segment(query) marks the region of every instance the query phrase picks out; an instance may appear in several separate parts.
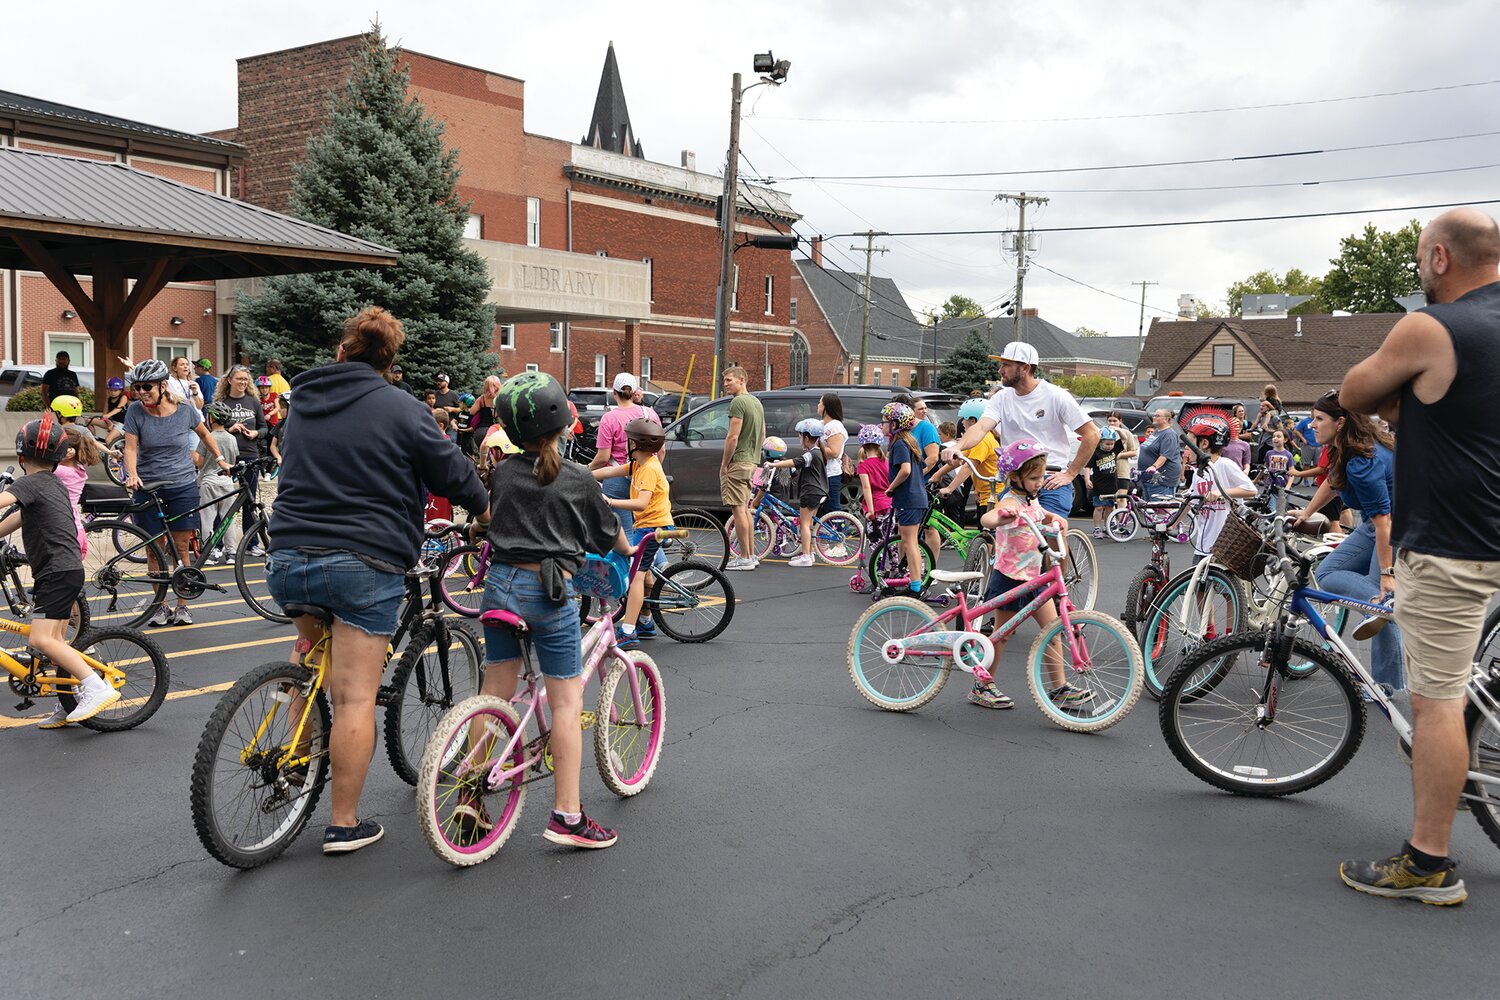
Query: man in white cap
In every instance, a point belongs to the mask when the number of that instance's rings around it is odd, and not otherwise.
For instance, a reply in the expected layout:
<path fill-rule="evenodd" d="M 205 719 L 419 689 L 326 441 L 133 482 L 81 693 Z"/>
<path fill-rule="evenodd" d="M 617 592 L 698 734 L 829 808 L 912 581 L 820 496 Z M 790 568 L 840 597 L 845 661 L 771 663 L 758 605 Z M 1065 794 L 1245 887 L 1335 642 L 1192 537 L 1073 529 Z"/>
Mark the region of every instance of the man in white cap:
<path fill-rule="evenodd" d="M 1003 444 L 1028 438 L 1046 447 L 1048 475 L 1039 499 L 1043 508 L 1066 519 L 1073 506 L 1073 482 L 1096 450 L 1100 437 L 1099 429 L 1067 391 L 1037 377 L 1039 356 L 1034 346 L 1016 340 L 1006 345 L 1000 356 L 1001 389 L 988 399 L 982 416 L 978 417 L 944 459 L 951 461 L 955 453 L 977 446 L 985 434 L 995 429 Z M 1075 452 L 1074 435 L 1082 439 Z"/>
<path fill-rule="evenodd" d="M 634 398 L 639 389 L 639 380 L 633 373 L 619 372 L 611 382 L 616 404 L 599 422 L 596 441 L 597 452 L 589 467 L 594 469 L 615 465 L 624 465 L 628 461 L 629 451 L 626 427 L 631 421 L 642 417 L 660 423 L 660 419 L 653 409 L 635 403 Z M 617 499 L 629 499 L 630 478 L 622 476 L 615 476 L 601 481 L 601 486 L 606 496 Z M 627 531 L 633 527 L 633 513 L 616 508 L 622 524 Z"/>

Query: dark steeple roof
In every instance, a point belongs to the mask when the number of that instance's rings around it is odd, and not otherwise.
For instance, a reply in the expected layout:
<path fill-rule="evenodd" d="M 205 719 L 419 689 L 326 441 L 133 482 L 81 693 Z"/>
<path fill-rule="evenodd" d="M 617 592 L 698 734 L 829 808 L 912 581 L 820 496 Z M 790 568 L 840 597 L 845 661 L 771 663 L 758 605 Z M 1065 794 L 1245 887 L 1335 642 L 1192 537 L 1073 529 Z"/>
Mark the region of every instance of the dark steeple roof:
<path fill-rule="evenodd" d="M 608 48 L 592 118 L 587 135 L 582 139 L 585 145 L 637 158 L 644 158 L 642 146 L 636 139 L 630 120 L 612 41 Z"/>

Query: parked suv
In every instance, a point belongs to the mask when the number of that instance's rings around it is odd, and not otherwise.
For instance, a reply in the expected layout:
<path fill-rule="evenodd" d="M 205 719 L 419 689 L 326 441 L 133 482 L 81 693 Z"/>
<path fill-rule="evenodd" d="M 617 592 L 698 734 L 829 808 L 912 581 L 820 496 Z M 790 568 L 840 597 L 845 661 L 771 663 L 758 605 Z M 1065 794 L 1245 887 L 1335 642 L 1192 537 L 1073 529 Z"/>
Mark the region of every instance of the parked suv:
<path fill-rule="evenodd" d="M 844 452 L 852 458 L 858 458 L 857 434 L 864 424 L 879 424 L 881 408 L 896 395 L 905 392 L 928 401 L 929 418 L 934 424 L 956 420 L 961 397 L 929 390 L 841 384 L 795 385 L 779 389 L 751 393 L 763 403 L 767 434 L 783 437 L 792 449 L 800 448 L 794 428 L 799 419 L 817 416 L 817 402 L 824 393 L 837 392 L 844 407 L 844 424 L 850 436 Z M 661 458 L 670 477 L 673 502 L 686 506 L 699 506 L 723 509 L 720 493 L 720 468 L 724 443 L 728 430 L 730 397 L 722 397 L 696 409 L 666 427 L 666 442 Z M 859 481 L 848 476 L 843 483 L 844 507 L 858 507 Z"/>
<path fill-rule="evenodd" d="M 52 368 L 52 365 L 13 365 L 0 370 L 0 399 L 7 399 L 24 389 L 41 385 L 43 374 Z M 92 369 L 74 367 L 70 369 L 78 379 L 80 385 L 90 389 L 94 389 L 94 373 Z"/>

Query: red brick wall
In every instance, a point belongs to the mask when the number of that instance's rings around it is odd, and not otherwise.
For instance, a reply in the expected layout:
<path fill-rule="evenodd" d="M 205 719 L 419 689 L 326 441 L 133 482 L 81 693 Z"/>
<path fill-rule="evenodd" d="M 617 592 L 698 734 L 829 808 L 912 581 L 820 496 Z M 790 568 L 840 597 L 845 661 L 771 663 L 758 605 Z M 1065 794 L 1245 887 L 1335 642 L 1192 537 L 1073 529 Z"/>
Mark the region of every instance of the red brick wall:
<path fill-rule="evenodd" d="M 218 171 L 170 164 L 139 158 L 130 158 L 129 165 L 134 169 L 166 178 L 199 189 L 217 193 L 218 189 Z"/>
<path fill-rule="evenodd" d="M 27 149 L 68 156 L 107 161 L 116 161 L 115 154 L 70 147 L 54 146 L 38 142 L 22 139 L 16 143 L 17 148 Z"/>
<path fill-rule="evenodd" d="M 214 287 L 171 287 L 165 289 L 147 305 L 133 327 L 130 360 L 137 361 L 153 355 L 153 338 L 192 340 L 196 345 L 190 352 L 193 360 L 205 356 L 214 360 L 217 369 L 222 362 L 217 353 L 214 316 L 203 316 L 203 310 L 214 306 Z M 76 311 L 63 295 L 43 276 L 23 273 L 20 277 L 20 356 L 12 360 L 22 364 L 49 364 L 54 358 L 46 351 L 45 338 L 46 333 L 65 333 L 87 336 L 87 330 L 80 319 L 65 320 L 60 317 L 64 310 Z M 85 277 L 78 279 L 85 292 L 92 294 L 92 281 Z M 183 318 L 184 324 L 174 328 L 169 321 L 174 315 Z M 74 366 L 85 367 L 81 358 L 73 358 Z"/>
<path fill-rule="evenodd" d="M 810 289 L 803 281 L 797 269 L 794 265 L 791 270 L 792 297 L 798 298 L 798 317 L 796 326 L 809 344 L 809 382 L 853 382 L 852 365 L 847 367 L 842 377 L 838 372 L 842 349 L 836 334 L 824 315 Z"/>

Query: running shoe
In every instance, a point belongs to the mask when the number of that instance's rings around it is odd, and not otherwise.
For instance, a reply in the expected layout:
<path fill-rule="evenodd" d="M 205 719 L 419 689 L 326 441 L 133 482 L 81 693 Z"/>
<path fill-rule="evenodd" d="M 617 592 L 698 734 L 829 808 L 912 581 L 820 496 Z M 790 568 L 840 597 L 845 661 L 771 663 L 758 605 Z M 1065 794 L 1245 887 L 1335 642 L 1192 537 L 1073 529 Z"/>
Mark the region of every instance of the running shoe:
<path fill-rule="evenodd" d="M 165 604 L 161 604 L 149 620 L 148 624 L 152 626 L 164 626 L 172 624 L 174 619 L 173 613 Z"/>
<path fill-rule="evenodd" d="M 1372 861 L 1345 861 L 1340 864 L 1339 873 L 1344 884 L 1360 892 L 1391 898 L 1414 899 L 1427 904 L 1448 906 L 1462 903 L 1467 897 L 1465 883 L 1456 875 L 1456 863 L 1447 858 L 1435 872 L 1423 872 L 1418 868 L 1407 847 L 1402 853 L 1387 859 Z"/>
<path fill-rule="evenodd" d="M 579 822 L 575 825 L 568 824 L 554 811 L 543 834 L 544 838 L 553 843 L 587 849 L 599 849 L 611 847 L 617 842 L 618 837 L 616 831 L 604 828 L 581 812 Z"/>
<path fill-rule="evenodd" d="M 259 558 L 266 556 L 266 550 L 261 545 L 257 544 L 251 546 L 248 550 L 248 555 Z"/>
<path fill-rule="evenodd" d="M 101 681 L 98 685 L 90 684 L 82 685 L 76 701 L 75 708 L 66 717 L 67 723 L 78 723 L 88 720 L 119 701 L 121 697 L 118 691 Z"/>
<path fill-rule="evenodd" d="M 635 632 L 625 632 L 622 626 L 616 625 L 615 634 L 616 645 L 622 649 L 627 649 L 637 647 L 639 642 Z"/>
<path fill-rule="evenodd" d="M 384 831 L 381 825 L 371 820 L 364 820 L 351 827 L 345 827 L 329 825 L 325 830 L 322 848 L 324 854 L 351 853 L 383 839 Z"/>
<path fill-rule="evenodd" d="M 66 708 L 60 707 L 49 716 L 42 722 L 38 724 L 38 729 L 56 729 L 61 728 L 67 725 L 69 712 Z"/>
<path fill-rule="evenodd" d="M 791 558 L 788 563 L 789 566 L 799 568 L 805 568 L 814 566 L 814 557 L 810 554 L 800 554 Z"/>
<path fill-rule="evenodd" d="M 992 709 L 1009 709 L 1014 707 L 1014 701 L 998 689 L 992 681 L 988 685 L 976 683 L 968 694 L 967 699 L 969 703 Z"/>
<path fill-rule="evenodd" d="M 193 619 L 188 607 L 183 605 L 178 605 L 173 612 L 172 621 L 173 626 L 189 625 L 193 624 Z"/>
<path fill-rule="evenodd" d="M 476 843 L 493 829 L 494 821 L 488 814 L 482 801 L 471 793 L 462 794 L 453 812 L 453 816 L 457 823 L 459 834 L 467 845 Z"/>
<path fill-rule="evenodd" d="M 1075 687 L 1070 683 L 1066 683 L 1061 687 L 1049 692 L 1049 698 L 1060 708 L 1073 708 L 1093 698 L 1093 694 L 1091 690 Z"/>
<path fill-rule="evenodd" d="M 1093 538 L 1098 539 L 1104 539 L 1104 530 L 1097 527 L 1093 529 Z"/>
<path fill-rule="evenodd" d="M 757 565 L 757 561 L 752 558 L 738 556 L 730 558 L 724 567 L 726 571 L 750 571 L 755 569 Z"/>
<path fill-rule="evenodd" d="M 658 635 L 658 631 L 655 623 L 653 619 L 649 617 L 643 617 L 636 622 L 636 636 L 641 639 L 655 639 Z"/>

